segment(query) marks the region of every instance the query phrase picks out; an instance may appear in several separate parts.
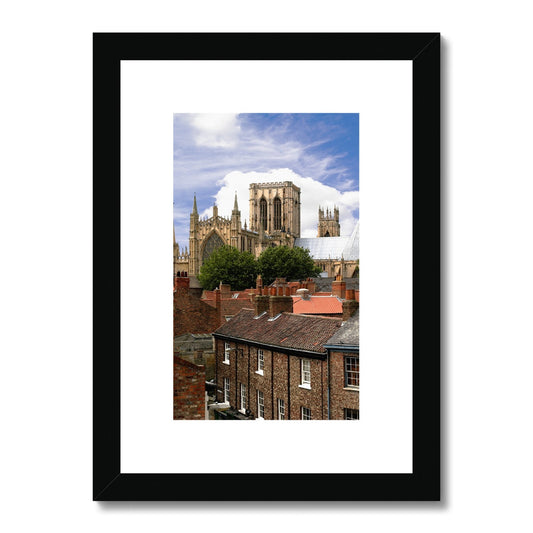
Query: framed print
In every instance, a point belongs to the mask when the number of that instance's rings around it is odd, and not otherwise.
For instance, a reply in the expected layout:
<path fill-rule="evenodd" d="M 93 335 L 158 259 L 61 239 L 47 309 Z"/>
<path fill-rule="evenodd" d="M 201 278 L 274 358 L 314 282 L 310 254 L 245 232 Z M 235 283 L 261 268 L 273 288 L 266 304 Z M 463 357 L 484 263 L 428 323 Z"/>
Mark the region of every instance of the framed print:
<path fill-rule="evenodd" d="M 436 33 L 115 33 L 93 34 L 93 199 L 94 203 L 93 400 L 93 499 L 140 501 L 403 501 L 440 500 L 440 35 Z"/>

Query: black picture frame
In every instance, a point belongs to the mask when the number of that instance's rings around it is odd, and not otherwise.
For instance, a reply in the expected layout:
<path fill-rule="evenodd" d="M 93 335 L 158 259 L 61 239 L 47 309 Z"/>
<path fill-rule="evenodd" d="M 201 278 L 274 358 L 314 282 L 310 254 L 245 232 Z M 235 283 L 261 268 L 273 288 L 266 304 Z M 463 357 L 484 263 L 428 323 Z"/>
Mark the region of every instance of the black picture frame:
<path fill-rule="evenodd" d="M 93 33 L 93 40 L 93 406 L 93 501 L 190 501 L 231 500 L 230 494 L 238 494 L 238 501 L 440 501 L 440 131 L 440 33 Z M 413 100 L 413 439 L 413 472 L 409 474 L 339 474 L 335 473 L 277 474 L 253 473 L 166 474 L 122 473 L 120 466 L 120 268 L 121 264 L 120 249 L 120 60 L 230 60 L 407 60 L 412 62 Z M 235 486 L 235 490 L 205 492 L 205 486 Z M 236 490 L 240 487 L 254 486 L 254 490 Z M 277 490 L 270 490 L 273 481 Z"/>

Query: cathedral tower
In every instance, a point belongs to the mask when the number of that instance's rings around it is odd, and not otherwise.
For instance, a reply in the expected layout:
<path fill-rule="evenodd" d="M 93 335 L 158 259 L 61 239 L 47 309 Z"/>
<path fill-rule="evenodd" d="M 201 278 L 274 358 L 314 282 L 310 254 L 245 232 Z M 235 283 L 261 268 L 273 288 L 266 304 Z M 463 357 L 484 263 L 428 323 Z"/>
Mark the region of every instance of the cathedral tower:
<path fill-rule="evenodd" d="M 336 237 L 340 236 L 339 209 L 335 206 L 332 213 L 329 208 L 323 209 L 319 207 L 318 233 L 317 237 Z"/>
<path fill-rule="evenodd" d="M 269 236 L 285 233 L 295 238 L 300 237 L 300 189 L 291 182 L 261 183 L 252 183 L 249 188 L 250 216 L 250 230 L 258 233 L 262 230 Z"/>

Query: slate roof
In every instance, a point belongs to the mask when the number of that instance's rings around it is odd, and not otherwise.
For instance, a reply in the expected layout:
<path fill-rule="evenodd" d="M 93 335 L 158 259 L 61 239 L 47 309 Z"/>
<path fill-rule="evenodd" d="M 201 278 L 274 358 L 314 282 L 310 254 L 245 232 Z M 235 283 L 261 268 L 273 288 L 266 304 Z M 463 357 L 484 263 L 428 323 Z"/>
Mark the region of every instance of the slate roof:
<path fill-rule="evenodd" d="M 359 347 L 359 310 L 358 308 L 354 315 L 344 322 L 338 330 L 325 344 L 329 346 Z"/>
<path fill-rule="evenodd" d="M 319 317 L 289 313 L 282 313 L 274 320 L 270 320 L 269 314 L 265 313 L 256 318 L 254 310 L 245 308 L 215 331 L 213 335 L 220 335 L 277 347 L 319 353 L 325 353 L 323 346 L 340 328 L 342 322 L 340 318 Z"/>
<path fill-rule="evenodd" d="M 316 289 L 314 294 L 323 293 L 332 294 L 332 282 L 336 279 L 333 277 L 327 277 L 323 278 L 317 277 L 312 279 L 316 284 Z M 344 278 L 343 280 L 346 284 L 346 289 L 359 290 L 359 278 Z"/>
<path fill-rule="evenodd" d="M 304 238 L 299 238 L 295 239 L 295 246 L 309 249 L 311 257 L 316 260 L 336 259 L 355 260 L 359 259 L 359 220 L 355 226 L 350 236 L 328 237 Z"/>

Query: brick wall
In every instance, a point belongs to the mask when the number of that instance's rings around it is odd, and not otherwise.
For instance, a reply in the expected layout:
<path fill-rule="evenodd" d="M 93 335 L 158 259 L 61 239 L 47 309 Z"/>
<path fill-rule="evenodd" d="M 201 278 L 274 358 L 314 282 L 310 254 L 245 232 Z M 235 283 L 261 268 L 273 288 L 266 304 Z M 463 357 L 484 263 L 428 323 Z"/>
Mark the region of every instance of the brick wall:
<path fill-rule="evenodd" d="M 312 419 L 327 419 L 327 359 L 310 359 L 311 373 L 311 389 L 301 388 L 301 357 L 263 348 L 264 365 L 263 374 L 258 373 L 258 348 L 244 343 L 230 342 L 230 364 L 223 363 L 225 344 L 224 340 L 216 339 L 217 390 L 217 401 L 223 402 L 224 378 L 230 378 L 230 405 L 240 410 L 240 383 L 245 384 L 247 391 L 247 407 L 252 413 L 254 417 L 258 418 L 257 390 L 263 391 L 265 420 L 278 419 L 277 400 L 282 399 L 285 403 L 285 419 L 301 419 L 301 406 L 311 409 Z"/>
<path fill-rule="evenodd" d="M 345 387 L 344 365 L 344 357 L 358 355 L 352 352 L 341 352 L 331 351 L 330 356 L 330 415 L 332 419 L 344 419 L 344 408 L 355 409 L 359 409 L 359 390 L 351 389 Z"/>
<path fill-rule="evenodd" d="M 217 310 L 207 304 L 187 290 L 183 289 L 174 291 L 174 336 L 181 335 L 187 333 L 212 333 L 221 325 Z"/>
<path fill-rule="evenodd" d="M 205 367 L 185 360 L 175 355 L 174 360 L 174 412 L 173 416 L 174 420 L 205 420 Z"/>

